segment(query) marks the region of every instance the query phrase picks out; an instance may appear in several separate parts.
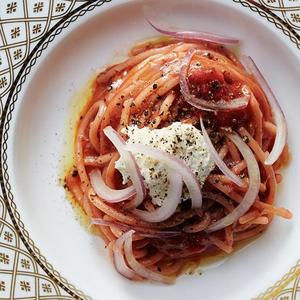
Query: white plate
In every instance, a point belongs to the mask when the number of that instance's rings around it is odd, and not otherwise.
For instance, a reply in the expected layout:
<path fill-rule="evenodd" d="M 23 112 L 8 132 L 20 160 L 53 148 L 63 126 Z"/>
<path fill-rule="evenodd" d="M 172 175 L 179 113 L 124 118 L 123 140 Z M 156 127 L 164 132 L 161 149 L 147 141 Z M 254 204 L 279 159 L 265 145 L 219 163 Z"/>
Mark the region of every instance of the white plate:
<path fill-rule="evenodd" d="M 8 134 L 7 165 L 12 194 L 21 218 L 30 236 L 36 246 L 57 271 L 77 288 L 94 299 L 130 300 L 137 299 L 195 299 L 228 299 L 233 300 L 248 299 L 256 296 L 271 286 L 287 272 L 299 260 L 300 246 L 299 240 L 300 232 L 300 191 L 298 187 L 300 141 L 299 136 L 300 118 L 300 103 L 297 99 L 300 94 L 300 62 L 292 50 L 287 39 L 281 38 L 282 34 L 274 30 L 263 20 L 229 1 L 213 1 L 209 0 L 195 1 L 164 1 L 167 8 L 164 12 L 171 23 L 187 29 L 199 29 L 234 36 L 242 39 L 240 51 L 251 55 L 263 71 L 281 102 L 282 107 L 287 117 L 289 129 L 289 143 L 293 160 L 284 173 L 284 180 L 276 200 L 278 206 L 288 207 L 295 215 L 291 221 L 276 218 L 266 233 L 260 238 L 241 251 L 231 256 L 220 266 L 204 271 L 202 276 L 181 276 L 173 286 L 164 286 L 153 283 L 137 283 L 128 281 L 118 275 L 109 261 L 103 243 L 99 238 L 91 236 L 79 223 L 62 187 L 58 184 L 66 142 L 71 149 L 68 127 L 75 127 L 70 120 L 70 115 L 73 109 L 72 95 L 81 88 L 98 69 L 125 56 L 130 47 L 136 42 L 156 34 L 144 20 L 141 8 L 141 1 L 116 1 L 99 9 L 95 9 L 71 24 L 67 30 L 62 31 L 43 53 L 29 73 L 13 109 Z"/>

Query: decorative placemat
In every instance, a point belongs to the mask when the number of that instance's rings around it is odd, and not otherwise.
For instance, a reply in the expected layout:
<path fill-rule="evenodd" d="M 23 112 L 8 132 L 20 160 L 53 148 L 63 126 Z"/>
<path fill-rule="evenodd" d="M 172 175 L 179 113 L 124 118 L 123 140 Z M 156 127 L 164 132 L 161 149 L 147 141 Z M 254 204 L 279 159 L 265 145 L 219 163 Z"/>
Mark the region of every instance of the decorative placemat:
<path fill-rule="evenodd" d="M 34 53 L 36 59 L 39 55 L 37 49 L 39 43 L 46 48 L 51 40 L 72 22 L 89 11 L 106 4 L 109 0 L 0 0 L 0 115 L 3 116 L 8 108 L 5 105 L 10 93 L 15 86 L 16 80 L 22 69 Z M 32 243 L 18 213 L 14 201 L 7 196 L 7 184 L 8 180 L 6 170 L 0 173 L 1 186 L 0 199 L 0 299 L 51 299 L 55 300 L 64 299 L 89 299 L 59 274 Z M 286 35 L 300 51 L 300 0 L 231 0 L 236 5 L 241 5 L 270 22 Z M 260 299 L 293 300 L 300 296 L 300 259 L 291 270 L 287 270 L 286 275 L 266 291 L 256 298 Z M 3 162 L 3 153 L 0 148 L 1 171 L 5 166 Z M 5 135 L 0 132 L 1 139 Z"/>

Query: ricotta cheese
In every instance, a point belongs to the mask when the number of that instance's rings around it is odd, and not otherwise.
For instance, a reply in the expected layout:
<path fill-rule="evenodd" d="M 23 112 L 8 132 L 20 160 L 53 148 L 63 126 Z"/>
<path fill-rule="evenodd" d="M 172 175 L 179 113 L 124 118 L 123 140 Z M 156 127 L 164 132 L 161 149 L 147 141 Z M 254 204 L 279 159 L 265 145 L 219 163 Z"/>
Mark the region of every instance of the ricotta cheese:
<path fill-rule="evenodd" d="M 147 127 L 139 128 L 135 125 L 130 126 L 123 130 L 128 136 L 127 144 L 138 144 L 138 143 L 156 148 L 171 154 L 181 159 L 192 171 L 202 185 L 211 171 L 214 169 L 215 165 L 202 135 L 198 129 L 192 125 L 175 122 L 169 126 L 164 128 L 151 130 Z M 163 161 L 159 161 L 142 154 L 135 154 L 135 158 L 138 165 L 144 178 L 145 185 L 152 199 L 153 204 L 161 206 L 166 196 L 168 189 L 168 185 L 167 172 Z M 123 184 L 127 183 L 130 178 L 126 170 L 122 157 L 115 163 L 115 168 L 119 170 L 123 177 Z M 183 201 L 189 199 L 189 193 L 185 186 L 181 197 Z"/>

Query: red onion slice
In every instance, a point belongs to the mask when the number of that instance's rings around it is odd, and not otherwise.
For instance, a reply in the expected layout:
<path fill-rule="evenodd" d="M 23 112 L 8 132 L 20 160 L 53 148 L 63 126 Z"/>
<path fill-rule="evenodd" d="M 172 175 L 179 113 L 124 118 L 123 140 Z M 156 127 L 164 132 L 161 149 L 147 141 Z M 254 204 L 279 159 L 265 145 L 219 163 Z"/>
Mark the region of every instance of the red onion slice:
<path fill-rule="evenodd" d="M 222 172 L 225 175 L 233 182 L 237 185 L 242 187 L 245 186 L 244 182 L 235 174 L 231 171 L 220 157 L 218 153 L 214 147 L 206 130 L 203 123 L 202 117 L 200 117 L 200 123 L 203 136 L 206 143 L 208 147 L 209 151 L 213 158 L 215 163 Z"/>
<path fill-rule="evenodd" d="M 116 190 L 111 188 L 106 185 L 102 177 L 101 171 L 97 169 L 93 169 L 90 173 L 90 179 L 93 189 L 98 196 L 102 199 L 107 202 L 113 203 L 117 203 L 122 201 L 127 200 L 131 197 L 136 194 L 136 190 L 135 190 L 134 186 L 131 186 L 121 190 Z"/>
<path fill-rule="evenodd" d="M 119 134 L 111 126 L 107 126 L 109 127 L 104 128 L 103 132 L 112 143 L 115 147 L 124 161 L 129 175 L 137 194 L 134 201 L 134 207 L 138 206 L 142 203 L 146 193 L 146 190 L 144 184 L 142 175 L 133 155 L 129 152 L 124 149 L 125 142 Z"/>
<path fill-rule="evenodd" d="M 199 41 L 205 41 L 213 43 L 231 45 L 239 43 L 239 40 L 235 38 L 208 32 L 198 31 L 192 31 L 174 30 L 170 29 L 165 26 L 161 27 L 160 25 L 155 24 L 155 18 L 157 21 L 157 12 L 151 7 L 144 5 L 144 14 L 145 12 L 147 22 L 157 31 L 161 33 L 175 38 L 180 40 Z"/>
<path fill-rule="evenodd" d="M 219 111 L 217 110 L 229 111 L 241 109 L 245 108 L 248 105 L 250 97 L 249 93 L 246 92 L 245 89 L 242 89 L 244 96 L 231 100 L 227 102 L 222 100 L 215 102 L 211 101 L 207 101 L 201 98 L 198 98 L 191 94 L 188 84 L 188 72 L 190 64 L 194 54 L 196 53 L 196 49 L 191 48 L 187 52 L 184 58 L 183 57 L 180 73 L 180 89 L 185 101 L 191 105 L 199 109 L 207 111 Z"/>
<path fill-rule="evenodd" d="M 147 146 L 140 144 L 127 144 L 124 148 L 129 151 L 133 153 L 142 153 L 143 155 L 147 155 L 156 159 L 166 164 L 169 168 L 174 170 L 174 171 L 181 175 L 183 180 L 189 191 L 192 200 L 192 204 L 193 208 L 200 208 L 202 205 L 202 194 L 200 185 L 197 179 L 194 174 L 188 166 L 180 159 L 170 154 L 160 150 Z"/>
<path fill-rule="evenodd" d="M 121 236 L 115 241 L 112 249 L 113 251 L 113 259 L 116 270 L 122 275 L 128 279 L 133 280 L 141 280 L 142 278 L 135 273 L 132 269 L 130 269 L 126 263 L 124 256 L 123 249 L 124 243 L 126 239 L 130 234 L 128 231 L 127 233 L 125 233 Z"/>
<path fill-rule="evenodd" d="M 259 191 L 260 181 L 260 172 L 258 164 L 256 159 L 250 148 L 248 146 L 242 139 L 240 136 L 235 133 L 227 134 L 227 136 L 237 147 L 243 156 L 246 162 L 249 176 L 249 188 L 246 193 L 241 203 L 231 212 L 223 218 L 217 221 L 208 227 L 207 232 L 211 232 L 219 230 L 224 228 L 232 224 L 238 220 L 241 216 L 245 214 L 254 203 Z"/>
<path fill-rule="evenodd" d="M 242 61 L 248 73 L 252 73 L 256 78 L 258 82 L 261 86 L 269 101 L 272 111 L 275 124 L 277 128 L 276 133 L 275 141 L 272 150 L 269 155 L 265 161 L 265 165 L 271 165 L 275 163 L 278 159 L 282 152 L 286 144 L 287 140 L 287 123 L 283 112 L 277 99 L 266 80 L 253 60 L 250 56 L 243 56 Z"/>
<path fill-rule="evenodd" d="M 124 246 L 125 256 L 129 266 L 139 275 L 145 278 L 150 280 L 168 284 L 174 283 L 175 278 L 173 277 L 165 276 L 161 274 L 152 271 L 148 269 L 138 262 L 135 258 L 133 253 L 132 244 L 132 236 L 135 230 L 131 230 L 127 233 Z"/>
<path fill-rule="evenodd" d="M 169 185 L 167 197 L 163 201 L 163 205 L 152 212 L 136 209 L 132 212 L 137 215 L 141 219 L 148 222 L 160 222 L 165 220 L 172 216 L 175 213 L 176 209 L 180 202 L 182 193 L 182 186 L 183 184 L 181 175 L 178 173 L 172 172 L 172 170 L 168 170 L 168 177 Z"/>

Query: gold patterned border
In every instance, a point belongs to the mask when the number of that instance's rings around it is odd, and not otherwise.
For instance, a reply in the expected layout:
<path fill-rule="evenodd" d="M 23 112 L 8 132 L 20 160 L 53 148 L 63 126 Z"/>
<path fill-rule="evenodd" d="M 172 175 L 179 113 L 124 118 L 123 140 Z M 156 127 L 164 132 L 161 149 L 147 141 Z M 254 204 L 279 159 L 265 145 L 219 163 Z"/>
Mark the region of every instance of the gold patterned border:
<path fill-rule="evenodd" d="M 6 161 L 6 142 L 8 137 L 7 133 L 12 111 L 19 92 L 24 81 L 31 68 L 43 51 L 60 32 L 79 17 L 98 6 L 110 1 L 89 0 L 0 0 L 0 103 L 1 125 L 0 130 L 1 144 L 0 155 L 1 171 L 0 178 L 3 197 L 0 193 L 0 299 L 90 299 L 63 278 L 59 274 L 34 245 L 20 218 L 10 190 Z M 300 0 L 233 0 L 232 1 L 245 7 L 269 21 L 286 35 L 296 47 L 300 49 Z M 300 259 L 295 266 L 280 280 L 265 292 L 259 295 L 256 299 L 267 299 L 286 300 L 295 299 L 300 291 Z"/>

